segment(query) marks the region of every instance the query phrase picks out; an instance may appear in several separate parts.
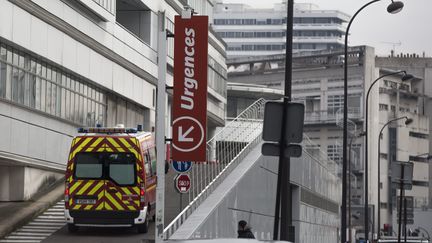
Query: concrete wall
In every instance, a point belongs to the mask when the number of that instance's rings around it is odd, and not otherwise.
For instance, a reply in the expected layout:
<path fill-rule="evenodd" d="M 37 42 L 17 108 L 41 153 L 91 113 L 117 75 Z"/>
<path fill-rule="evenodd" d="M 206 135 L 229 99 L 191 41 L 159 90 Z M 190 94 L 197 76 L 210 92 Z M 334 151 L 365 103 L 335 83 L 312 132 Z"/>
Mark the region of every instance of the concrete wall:
<path fill-rule="evenodd" d="M 257 239 L 266 240 L 271 240 L 273 232 L 274 211 L 277 176 L 277 157 L 262 157 L 261 152 L 261 144 L 258 144 L 245 158 L 238 166 L 198 208 L 175 233 L 170 239 L 207 238 L 237 238 L 237 224 L 239 220 L 245 220 L 250 224 Z M 340 195 L 340 181 L 319 161 L 305 153 L 301 159 L 292 159 L 291 175 L 293 186 L 293 223 L 296 229 L 296 242 L 306 242 L 329 243 L 338 241 L 339 215 L 338 216 Z M 316 206 L 320 203 L 324 205 L 333 205 L 333 209 Z"/>

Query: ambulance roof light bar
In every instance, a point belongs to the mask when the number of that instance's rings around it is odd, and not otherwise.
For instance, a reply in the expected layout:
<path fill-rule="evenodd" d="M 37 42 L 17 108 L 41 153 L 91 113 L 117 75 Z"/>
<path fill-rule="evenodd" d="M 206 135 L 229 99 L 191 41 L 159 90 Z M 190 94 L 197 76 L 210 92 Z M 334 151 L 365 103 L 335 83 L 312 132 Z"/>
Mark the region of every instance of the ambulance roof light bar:
<path fill-rule="evenodd" d="M 103 133 L 107 134 L 118 133 L 137 133 L 139 129 L 135 128 L 122 128 L 116 127 L 112 128 L 100 127 L 90 127 L 88 128 L 78 128 L 78 133 Z"/>

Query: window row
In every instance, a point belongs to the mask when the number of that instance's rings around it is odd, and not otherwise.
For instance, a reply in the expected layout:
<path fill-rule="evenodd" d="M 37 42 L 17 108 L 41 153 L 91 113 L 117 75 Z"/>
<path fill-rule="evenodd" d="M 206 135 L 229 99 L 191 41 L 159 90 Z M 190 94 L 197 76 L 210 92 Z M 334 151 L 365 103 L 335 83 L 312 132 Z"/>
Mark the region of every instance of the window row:
<path fill-rule="evenodd" d="M 95 87 L 87 84 L 83 82 L 73 75 L 68 74 L 61 70 L 10 47 L 0 43 L 0 98 L 8 100 L 70 121 L 76 123 L 88 125 L 93 125 L 105 122 L 105 94 Z"/>
<path fill-rule="evenodd" d="M 255 19 L 214 19 L 214 24 L 217 25 L 278 25 L 285 24 L 286 22 L 286 17 L 284 18 L 277 18 Z M 322 18 L 300 17 L 294 17 L 293 22 L 295 24 L 342 24 L 342 20 L 338 18 Z"/>
<path fill-rule="evenodd" d="M 285 45 L 275 44 L 271 45 L 248 45 L 232 46 L 228 46 L 227 50 L 232 51 L 245 51 L 262 50 L 260 51 L 269 50 L 285 50 Z"/>
<path fill-rule="evenodd" d="M 285 31 L 270 31 L 272 32 L 261 31 L 257 32 L 249 31 L 244 32 L 238 31 L 234 32 L 217 32 L 220 36 L 222 38 L 281 38 L 286 36 L 286 35 Z M 323 30 L 325 31 L 294 31 L 293 34 L 294 37 L 342 37 L 342 34 L 340 32 L 332 31 L 327 31 Z"/>
<path fill-rule="evenodd" d="M 285 32 L 276 31 L 274 32 L 263 32 L 265 31 L 258 32 L 254 32 L 250 31 L 246 32 L 242 32 L 236 31 L 238 32 L 217 32 L 220 36 L 222 38 L 272 38 L 285 37 Z"/>
<path fill-rule="evenodd" d="M 232 45 L 232 44 L 227 47 L 228 52 L 229 51 L 251 51 L 256 50 L 263 51 L 268 50 L 266 51 L 277 50 L 285 50 L 285 44 L 266 44 L 244 45 Z M 338 44 L 326 44 L 298 43 L 293 43 L 293 49 L 296 50 L 309 50 L 330 49 L 334 49 L 341 48 L 342 46 Z"/>

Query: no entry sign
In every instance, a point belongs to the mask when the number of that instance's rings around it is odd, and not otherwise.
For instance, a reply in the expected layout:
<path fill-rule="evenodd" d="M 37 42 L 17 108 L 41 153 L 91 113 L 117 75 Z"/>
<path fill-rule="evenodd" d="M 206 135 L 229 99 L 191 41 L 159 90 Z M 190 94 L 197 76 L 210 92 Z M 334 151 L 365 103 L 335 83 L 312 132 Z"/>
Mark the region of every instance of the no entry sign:
<path fill-rule="evenodd" d="M 175 16 L 174 65 L 174 83 L 173 106 L 173 119 L 172 158 L 176 161 L 206 161 L 206 148 L 207 104 L 207 80 L 208 36 L 208 16 L 193 16 L 189 19 Z"/>
<path fill-rule="evenodd" d="M 181 193 L 187 193 L 189 190 L 191 185 L 191 181 L 189 175 L 187 174 L 181 174 L 177 176 L 175 180 L 175 186 L 177 190 Z"/>

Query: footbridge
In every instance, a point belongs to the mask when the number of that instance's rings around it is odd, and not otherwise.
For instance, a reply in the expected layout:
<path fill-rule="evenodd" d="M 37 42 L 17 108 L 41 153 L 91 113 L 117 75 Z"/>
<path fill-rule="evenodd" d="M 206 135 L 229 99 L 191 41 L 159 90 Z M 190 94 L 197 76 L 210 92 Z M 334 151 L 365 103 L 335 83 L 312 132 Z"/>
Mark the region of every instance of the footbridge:
<path fill-rule="evenodd" d="M 207 142 L 208 162 L 195 165 L 190 172 L 193 186 L 188 194 L 183 196 L 186 200 L 184 209 L 164 228 L 164 239 L 181 240 L 202 238 L 237 238 L 237 222 L 244 219 L 252 226 L 252 230 L 256 238 L 262 240 L 272 240 L 278 162 L 278 158 L 263 156 L 261 152 L 262 141 L 261 137 L 265 100 L 260 98 L 237 117 L 233 119 L 212 138 Z M 291 158 L 291 174 L 293 209 L 293 224 L 295 228 L 296 242 L 315 242 L 320 243 L 337 242 L 339 233 L 339 208 L 341 186 L 337 173 L 337 166 L 333 161 L 327 160 L 327 156 L 305 136 L 303 143 L 303 153 L 301 158 Z M 306 148 L 314 148 L 313 152 Z"/>

